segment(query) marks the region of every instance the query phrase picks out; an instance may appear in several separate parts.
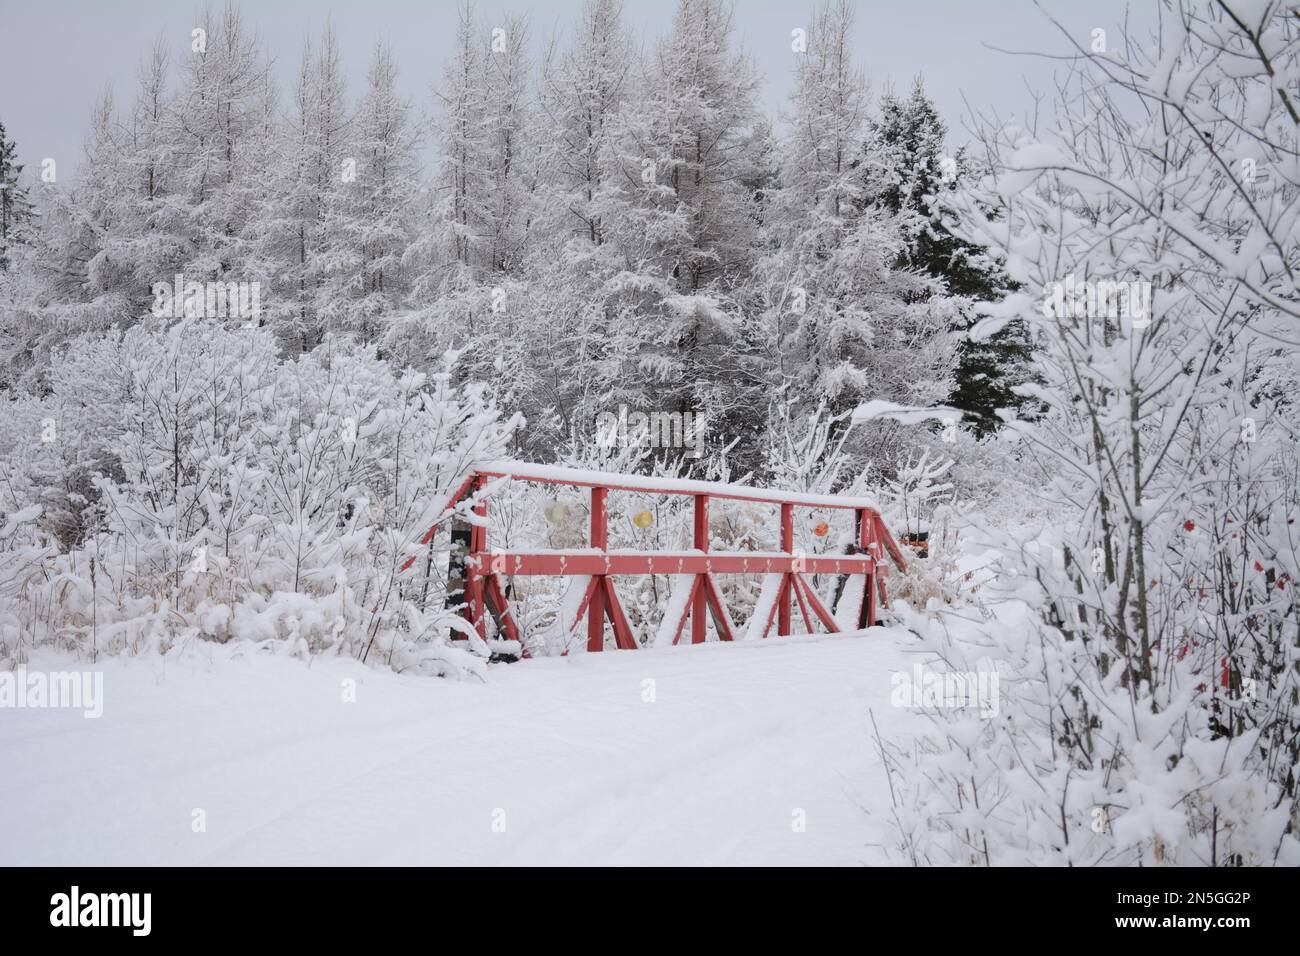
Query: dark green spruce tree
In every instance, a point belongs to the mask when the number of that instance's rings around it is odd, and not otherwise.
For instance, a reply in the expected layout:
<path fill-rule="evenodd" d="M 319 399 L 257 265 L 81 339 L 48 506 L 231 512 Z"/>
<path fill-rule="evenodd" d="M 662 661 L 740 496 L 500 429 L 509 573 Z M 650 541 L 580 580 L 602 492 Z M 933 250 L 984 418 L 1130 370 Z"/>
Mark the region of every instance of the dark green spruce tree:
<path fill-rule="evenodd" d="M 0 271 L 8 271 L 10 264 L 10 250 L 12 246 L 24 241 L 26 228 L 32 217 L 32 205 L 27 196 L 27 191 L 18 180 L 24 166 L 17 162 L 15 142 L 7 136 L 4 126 L 0 121 Z"/>
<path fill-rule="evenodd" d="M 871 198 L 894 213 L 908 214 L 907 247 L 899 265 L 916 269 L 943 281 L 947 294 L 975 301 L 997 299 L 1013 288 L 1013 282 L 978 248 L 956 238 L 944 226 L 935 200 L 946 190 L 952 189 L 968 165 L 964 155 L 944 156 L 945 126 L 919 77 L 906 100 L 889 93 L 882 100 L 879 116 L 870 123 L 864 172 Z M 956 332 L 963 336 L 955 385 L 948 404 L 965 412 L 965 421 L 980 437 L 998 428 L 997 408 L 1025 409 L 1027 402 L 1011 390 L 1029 377 L 1030 348 L 1024 326 L 1014 322 L 984 341 L 971 341 L 965 336 L 978 319 L 972 308 L 963 309 Z"/>

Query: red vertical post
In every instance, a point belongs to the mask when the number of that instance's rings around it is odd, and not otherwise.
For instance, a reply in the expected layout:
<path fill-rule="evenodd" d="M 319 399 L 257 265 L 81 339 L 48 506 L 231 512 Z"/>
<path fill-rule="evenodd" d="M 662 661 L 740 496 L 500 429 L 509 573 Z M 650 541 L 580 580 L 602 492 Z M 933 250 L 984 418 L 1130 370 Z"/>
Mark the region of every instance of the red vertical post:
<path fill-rule="evenodd" d="M 865 604 L 865 627 L 876 627 L 877 601 L 876 573 L 874 569 L 872 574 L 867 577 L 866 590 L 864 598 Z"/>
<path fill-rule="evenodd" d="M 777 619 L 779 636 L 788 636 L 791 632 L 791 600 L 793 596 L 794 582 L 792 574 L 787 574 L 778 590 L 778 615 Z M 782 551 L 792 555 L 794 548 L 794 525 L 793 504 L 781 504 L 780 521 L 780 546 Z"/>
<path fill-rule="evenodd" d="M 588 609 L 588 652 L 603 651 L 605 607 L 605 576 L 597 576 Z M 592 487 L 590 499 L 590 546 L 600 551 L 606 551 L 608 544 L 607 521 L 607 503 L 608 489 L 604 487 Z"/>
<path fill-rule="evenodd" d="M 590 546 L 594 549 L 605 551 L 608 546 L 607 517 L 607 505 L 608 487 L 592 487 L 591 492 L 590 538 Z"/>
<path fill-rule="evenodd" d="M 709 549 L 709 500 L 707 495 L 696 495 L 694 501 L 694 548 L 706 553 Z M 705 589 L 702 585 L 702 577 L 697 577 L 698 584 L 693 600 L 691 612 L 692 632 L 692 644 L 704 644 L 706 637 L 706 628 L 707 600 Z"/>
<path fill-rule="evenodd" d="M 888 532 L 879 513 L 872 513 L 872 540 L 874 568 L 873 580 L 876 585 L 872 598 L 870 620 L 868 626 L 877 626 L 876 614 L 879 603 L 888 606 L 886 583 L 889 567 L 886 561 L 886 543 Z"/>
<path fill-rule="evenodd" d="M 488 569 L 480 568 L 472 561 L 467 561 L 465 594 L 472 624 L 481 639 L 487 640 L 487 632 L 485 590 L 485 575 Z M 487 529 L 486 525 L 487 507 L 487 500 L 482 500 L 472 509 L 479 520 L 471 525 L 469 551 L 471 555 L 484 553 L 487 549 Z M 479 477 L 475 480 L 471 490 L 474 495 L 480 493 L 487 479 Z"/>
<path fill-rule="evenodd" d="M 877 567 L 879 549 L 876 540 L 875 514 L 859 508 L 855 511 L 858 533 L 859 547 L 872 558 L 872 571 L 865 576 L 863 602 L 859 617 L 859 627 L 873 627 L 876 622 L 878 568 Z"/>

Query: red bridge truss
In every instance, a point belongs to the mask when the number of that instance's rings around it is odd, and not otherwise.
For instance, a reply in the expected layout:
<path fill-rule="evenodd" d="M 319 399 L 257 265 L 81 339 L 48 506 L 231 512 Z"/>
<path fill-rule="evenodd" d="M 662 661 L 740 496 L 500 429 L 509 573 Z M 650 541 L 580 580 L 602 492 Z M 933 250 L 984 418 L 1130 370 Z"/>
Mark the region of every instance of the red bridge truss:
<path fill-rule="evenodd" d="M 674 623 L 672 643 L 678 643 L 689 618 L 692 644 L 705 642 L 707 614 L 712 616 L 719 639 L 730 641 L 736 637 L 714 574 L 735 573 L 781 575 L 759 636 L 766 638 L 775 622 L 778 635 L 790 635 L 793 606 L 797 607 L 809 634 L 815 631 L 814 617 L 831 633 L 842 630 L 804 574 L 829 574 L 862 578 L 861 595 L 841 594 L 841 599 L 857 602 L 857 627 L 876 625 L 878 604 L 887 606 L 885 554 L 900 571 L 906 569 L 902 554 L 871 500 L 793 493 L 712 482 L 600 473 L 511 461 L 481 462 L 449 500 L 442 515 L 419 541 L 428 546 L 436 530 L 466 497 L 476 500 L 464 564 L 464 603 L 461 613 L 485 640 L 490 613 L 503 636 L 522 644 L 520 631 L 510 611 L 504 577 L 536 575 L 589 578 L 571 630 L 586 616 L 588 651 L 602 651 L 605 639 L 605 619 L 609 620 L 617 648 L 631 650 L 638 646 L 619 599 L 613 579 L 619 575 L 691 575 L 689 596 Z M 589 548 L 567 550 L 501 550 L 488 547 L 489 484 L 500 479 L 588 489 L 591 498 Z M 612 491 L 692 497 L 694 504 L 693 549 L 684 551 L 625 551 L 608 549 L 608 495 Z M 713 499 L 779 505 L 779 552 L 711 552 L 708 510 Z M 855 545 L 843 555 L 806 555 L 794 548 L 794 516 L 796 508 L 852 510 L 855 514 Z M 413 555 L 400 567 L 403 572 L 417 560 Z"/>

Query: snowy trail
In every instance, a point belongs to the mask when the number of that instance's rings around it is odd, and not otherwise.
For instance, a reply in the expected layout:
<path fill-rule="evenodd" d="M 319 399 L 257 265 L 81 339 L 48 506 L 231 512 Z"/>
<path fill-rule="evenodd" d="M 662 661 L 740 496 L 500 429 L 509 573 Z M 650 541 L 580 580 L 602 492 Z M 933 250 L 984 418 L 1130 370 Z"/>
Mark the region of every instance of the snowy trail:
<path fill-rule="evenodd" d="M 880 628 L 867 634 L 607 653 L 492 667 L 488 683 L 452 683 L 370 670 L 347 660 L 303 662 L 266 658 L 173 662 L 113 661 L 104 666 L 104 717 L 88 721 L 75 711 L 0 709 L 0 864 L 883 864 L 889 789 L 870 734 L 869 707 L 886 738 L 920 729 L 924 718 L 889 705 L 890 675 L 914 662 L 905 630 Z M 356 703 L 343 703 L 342 681 L 356 680 Z M 192 831 L 193 810 L 206 813 L 206 832 Z M 654 702 L 642 700 L 646 681 L 654 681 Z M 797 810 L 806 816 L 806 830 L 795 830 Z"/>

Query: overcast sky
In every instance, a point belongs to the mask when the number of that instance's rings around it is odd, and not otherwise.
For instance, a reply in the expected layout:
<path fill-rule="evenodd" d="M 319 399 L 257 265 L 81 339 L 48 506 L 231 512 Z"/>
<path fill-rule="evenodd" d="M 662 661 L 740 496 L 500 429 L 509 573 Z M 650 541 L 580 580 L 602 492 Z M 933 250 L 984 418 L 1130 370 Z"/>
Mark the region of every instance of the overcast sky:
<path fill-rule="evenodd" d="M 135 67 L 160 32 L 171 39 L 175 58 L 189 51 L 190 32 L 202 5 L 175 0 L 0 0 L 0 117 L 31 174 L 45 156 L 58 160 L 61 181 L 78 166 L 91 103 L 108 83 L 124 106 L 133 98 Z M 1028 0 L 858 0 L 857 53 L 876 94 L 890 84 L 905 92 L 920 72 L 950 127 L 950 142 L 963 142 L 964 97 L 979 108 L 994 106 L 1007 117 L 1023 114 L 1033 101 L 1029 89 L 1049 90 L 1053 66 L 1048 60 L 1002 55 L 988 47 L 1061 53 L 1065 42 L 1045 15 Z M 338 32 L 352 99 L 360 95 L 372 44 L 381 37 L 393 46 L 405 93 L 421 108 L 429 106 L 429 89 L 451 47 L 456 19 L 454 0 L 246 0 L 242 12 L 273 53 L 282 86 L 288 90 L 306 31 L 316 31 L 330 17 Z M 739 37 L 765 75 L 764 106 L 774 116 L 790 87 L 791 30 L 807 25 L 813 0 L 735 0 Z M 1112 28 L 1122 20 L 1128 0 L 1039 0 L 1047 10 L 1085 43 L 1093 27 Z M 503 10 L 531 10 L 534 41 L 570 26 L 582 0 L 479 2 L 480 19 L 487 25 Z M 645 43 L 667 30 L 674 0 L 624 0 L 625 19 Z M 1157 0 L 1132 0 L 1133 18 L 1151 17 Z"/>

